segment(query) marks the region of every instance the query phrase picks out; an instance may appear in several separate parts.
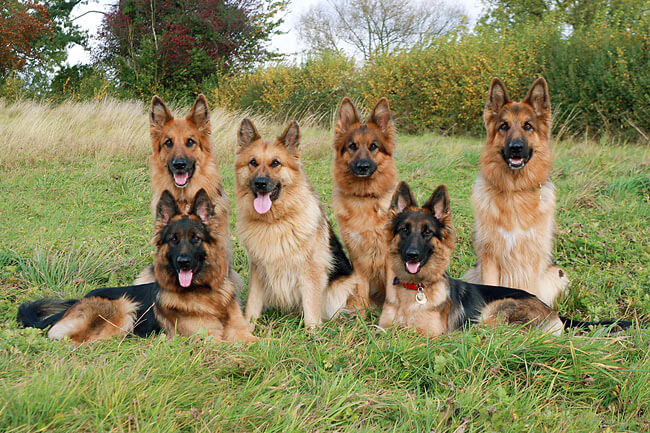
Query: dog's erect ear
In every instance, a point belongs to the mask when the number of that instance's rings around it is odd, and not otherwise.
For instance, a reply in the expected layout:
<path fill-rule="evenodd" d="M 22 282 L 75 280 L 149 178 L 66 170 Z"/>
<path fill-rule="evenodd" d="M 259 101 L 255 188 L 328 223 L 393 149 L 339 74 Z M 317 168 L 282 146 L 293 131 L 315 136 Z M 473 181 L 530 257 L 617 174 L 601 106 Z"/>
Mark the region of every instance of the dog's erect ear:
<path fill-rule="evenodd" d="M 337 120 L 335 129 L 335 133 L 338 135 L 344 134 L 352 125 L 359 122 L 359 117 L 356 109 L 348 97 L 344 97 L 341 103 L 337 112 Z"/>
<path fill-rule="evenodd" d="M 504 105 L 510 102 L 510 99 L 506 88 L 504 83 L 500 79 L 495 77 L 492 80 L 489 90 L 486 102 L 485 109 L 487 115 L 488 110 L 492 115 L 496 115 L 501 109 Z"/>
<path fill-rule="evenodd" d="M 388 100 L 385 98 L 381 98 L 376 105 L 373 110 L 369 118 L 369 122 L 371 122 L 375 124 L 379 127 L 383 134 L 391 136 L 394 134 L 393 120 Z"/>
<path fill-rule="evenodd" d="M 164 224 L 168 224 L 171 219 L 176 215 L 180 213 L 180 209 L 179 209 L 176 201 L 172 194 L 166 189 L 162 194 L 160 198 L 156 207 L 156 221 L 160 221 Z"/>
<path fill-rule="evenodd" d="M 439 185 L 422 208 L 430 211 L 437 220 L 446 225 L 446 219 L 450 211 L 450 203 L 448 191 L 445 185 Z"/>
<path fill-rule="evenodd" d="M 199 129 L 205 132 L 206 128 L 209 134 L 210 121 L 208 103 L 206 98 L 203 94 L 199 94 L 196 99 L 186 119 L 194 123 Z"/>
<path fill-rule="evenodd" d="M 545 116 L 550 118 L 550 97 L 546 80 L 542 76 L 533 83 L 524 101 L 524 102 L 532 106 L 537 116 Z"/>
<path fill-rule="evenodd" d="M 245 147 L 261 137 L 258 132 L 251 120 L 247 118 L 244 118 L 241 123 L 238 132 L 238 146 Z"/>
<path fill-rule="evenodd" d="M 150 125 L 158 129 L 162 128 L 168 121 L 173 120 L 173 116 L 163 101 L 159 96 L 155 95 L 152 99 L 150 109 Z"/>
<path fill-rule="evenodd" d="M 417 207 L 417 203 L 415 198 L 412 193 L 409 186 L 406 182 L 402 181 L 397 187 L 392 199 L 390 209 L 393 215 L 394 216 L 399 214 L 403 212 L 406 208 L 414 206 Z"/>
<path fill-rule="evenodd" d="M 214 207 L 207 193 L 204 189 L 200 189 L 196 194 L 194 199 L 190 213 L 198 216 L 204 224 L 208 224 L 211 217 L 214 216 Z"/>
<path fill-rule="evenodd" d="M 300 140 L 300 131 L 299 124 L 294 120 L 289 123 L 282 134 L 277 138 L 287 149 L 292 155 L 298 155 L 298 151 Z"/>

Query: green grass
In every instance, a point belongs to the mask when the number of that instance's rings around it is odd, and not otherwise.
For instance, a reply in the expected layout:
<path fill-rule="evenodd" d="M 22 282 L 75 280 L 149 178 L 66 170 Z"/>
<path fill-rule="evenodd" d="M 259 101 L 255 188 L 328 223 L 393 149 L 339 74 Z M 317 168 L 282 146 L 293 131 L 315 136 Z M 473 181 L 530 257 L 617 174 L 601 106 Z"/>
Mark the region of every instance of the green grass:
<path fill-rule="evenodd" d="M 96 120 L 98 109 L 67 114 L 77 124 L 84 125 L 83 133 L 56 131 L 57 144 L 29 136 L 11 148 L 42 146 L 44 158 L 37 151 L 0 157 L 0 322 L 0 432 L 61 431 L 305 431 L 540 432 L 647 431 L 650 427 L 650 336 L 647 330 L 634 330 L 609 338 L 602 331 L 553 337 L 509 327 L 475 329 L 429 340 L 407 331 L 377 332 L 375 316 L 365 320 L 342 318 L 326 324 L 313 335 L 304 331 L 298 316 L 266 312 L 256 332 L 261 341 L 247 346 L 160 336 L 145 339 L 129 338 L 79 346 L 47 340 L 40 331 L 18 328 L 15 319 L 17 305 L 42 296 L 74 297 L 103 285 L 127 284 L 151 259 L 152 222 L 147 154 L 149 146 L 144 125 L 123 147 L 118 144 L 120 135 L 102 130 L 112 124 Z M 620 317 L 650 321 L 650 148 L 585 142 L 556 143 L 553 178 L 558 191 L 556 259 L 571 277 L 570 295 L 558 308 L 563 315 L 592 320 Z M 477 171 L 482 139 L 426 135 L 399 137 L 396 157 L 401 178 L 409 181 L 421 201 L 440 183 L 448 185 L 459 243 L 449 273 L 458 278 L 476 261 L 471 247 L 472 215 L 469 197 Z M 331 133 L 307 127 L 304 134 L 303 157 L 306 170 L 331 215 Z M 233 140 L 216 131 L 216 152 L 226 189 L 233 200 Z M 0 106 L 6 129 L 0 139 L 20 139 L 12 107 Z M 246 256 L 233 233 L 236 268 L 247 278 Z M 262 127 L 263 134 L 280 133 L 281 124 Z M 100 137 L 112 142 L 109 149 L 99 153 Z M 51 116 L 51 112 L 38 106 L 38 115 Z"/>

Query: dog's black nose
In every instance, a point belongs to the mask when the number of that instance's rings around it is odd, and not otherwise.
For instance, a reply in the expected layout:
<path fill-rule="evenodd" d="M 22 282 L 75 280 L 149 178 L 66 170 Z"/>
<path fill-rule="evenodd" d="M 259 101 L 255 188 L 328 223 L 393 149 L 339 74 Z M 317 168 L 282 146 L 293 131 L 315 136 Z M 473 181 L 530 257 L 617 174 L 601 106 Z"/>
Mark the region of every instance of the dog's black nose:
<path fill-rule="evenodd" d="M 405 254 L 407 261 L 411 262 L 415 262 L 419 260 L 420 255 L 419 251 L 416 249 L 408 249 Z"/>
<path fill-rule="evenodd" d="M 254 179 L 254 188 L 260 191 L 265 191 L 268 189 L 269 183 L 269 179 L 266 177 L 258 177 Z"/>
<path fill-rule="evenodd" d="M 510 153 L 515 155 L 518 154 L 522 152 L 524 148 L 524 142 L 520 140 L 512 140 L 508 145 L 509 149 L 512 152 Z"/>
<path fill-rule="evenodd" d="M 358 171 L 362 172 L 367 171 L 370 169 L 371 165 L 369 161 L 367 160 L 358 160 L 355 165 Z"/>
<path fill-rule="evenodd" d="M 177 158 L 172 161 L 172 165 L 174 169 L 181 171 L 186 170 L 188 166 L 188 161 L 184 158 Z"/>
<path fill-rule="evenodd" d="M 176 258 L 176 260 L 177 264 L 180 269 L 186 270 L 190 268 L 191 263 L 191 259 L 189 256 L 185 255 L 181 255 Z"/>

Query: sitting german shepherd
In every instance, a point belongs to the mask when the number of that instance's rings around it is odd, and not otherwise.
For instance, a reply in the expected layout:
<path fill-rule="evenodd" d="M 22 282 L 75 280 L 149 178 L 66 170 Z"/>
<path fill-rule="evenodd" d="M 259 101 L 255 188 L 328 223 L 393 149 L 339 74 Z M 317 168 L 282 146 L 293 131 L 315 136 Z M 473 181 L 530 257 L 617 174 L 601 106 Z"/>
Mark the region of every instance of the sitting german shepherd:
<path fill-rule="evenodd" d="M 561 333 L 563 325 L 557 314 L 532 294 L 521 290 L 468 283 L 451 278 L 445 273 L 455 245 L 447 188 L 443 185 L 437 188 L 423 207 L 419 208 L 407 183 L 401 181 L 393 197 L 389 212 L 391 218 L 386 230 L 389 247 L 388 267 L 392 270 L 393 281 L 387 285 L 387 294 L 379 324 L 384 329 L 396 322 L 414 328 L 421 334 L 433 337 L 459 329 L 467 322 L 482 322 L 493 323 L 502 322 L 539 325 L 546 332 Z"/>
<path fill-rule="evenodd" d="M 235 293 L 235 288 L 228 276 L 228 263 L 225 244 L 221 232 L 224 228 L 218 225 L 213 204 L 205 190 L 201 189 L 196 194 L 188 215 L 182 213 L 173 195 L 165 189 L 156 207 L 155 253 L 154 266 L 155 283 L 93 290 L 80 300 L 43 299 L 23 304 L 18 308 L 18 320 L 23 326 L 44 329 L 51 326 L 47 334 L 49 338 L 58 340 L 67 337 L 77 344 L 103 339 L 116 335 L 132 334 L 146 336 L 161 329 L 168 335 L 190 336 L 203 329 L 220 341 L 256 341 L 255 337 L 249 332 Z"/>
<path fill-rule="evenodd" d="M 246 308 L 246 318 L 252 328 L 265 306 L 275 306 L 286 310 L 299 308 L 304 314 L 304 324 L 308 329 L 320 325 L 323 318 L 329 319 L 344 307 L 347 299 L 354 289 L 356 279 L 352 267 L 323 210 L 317 194 L 310 184 L 302 168 L 299 157 L 300 129 L 295 121 L 288 125 L 282 135 L 271 141 L 263 139 L 251 121 L 243 119 L 238 134 L 238 147 L 235 162 L 235 186 L 239 236 L 248 254 L 250 266 L 250 288 Z"/>

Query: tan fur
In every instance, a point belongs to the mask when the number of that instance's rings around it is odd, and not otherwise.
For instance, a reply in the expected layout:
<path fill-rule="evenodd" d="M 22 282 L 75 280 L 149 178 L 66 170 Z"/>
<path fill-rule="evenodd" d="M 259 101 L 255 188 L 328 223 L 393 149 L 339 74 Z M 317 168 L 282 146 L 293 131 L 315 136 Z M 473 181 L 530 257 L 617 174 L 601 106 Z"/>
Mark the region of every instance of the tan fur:
<path fill-rule="evenodd" d="M 240 142 L 235 161 L 235 182 L 239 237 L 249 256 L 250 270 L 250 287 L 246 310 L 246 320 L 253 326 L 265 306 L 276 306 L 285 310 L 298 309 L 303 310 L 305 326 L 311 328 L 320 325 L 322 318 L 329 318 L 342 308 L 351 288 L 354 280 L 339 281 L 328 287 L 328 274 L 333 265 L 329 244 L 329 224 L 317 196 L 302 169 L 299 158 L 298 143 L 299 135 L 290 140 L 287 136 L 297 125 L 291 124 L 281 137 L 272 142 L 261 139 L 251 122 L 245 119 L 240 130 Z M 262 174 L 281 184 L 280 194 L 266 214 L 258 214 L 252 206 L 255 196 L 250 187 L 251 180 Z M 274 159 L 282 164 L 277 167 L 270 167 Z M 259 166 L 254 167 L 250 163 L 254 158 Z"/>
<path fill-rule="evenodd" d="M 479 263 L 464 276 L 467 281 L 522 289 L 534 294 L 548 305 L 552 305 L 556 298 L 565 291 L 568 281 L 564 272 L 552 263 L 553 237 L 555 226 L 555 189 L 549 178 L 552 159 L 550 143 L 550 131 L 551 113 L 546 82 L 541 78 L 533 84 L 526 98 L 521 102 L 510 101 L 507 91 L 500 79 L 493 80 L 489 93 L 484 115 L 487 134 L 487 141 L 481 157 L 481 173 L 475 184 L 471 198 L 475 213 L 474 246 Z M 505 144 L 505 135 L 497 128 L 502 121 L 507 121 L 521 136 L 525 136 L 534 151 L 532 158 L 521 170 L 511 170 L 501 156 L 501 150 Z M 521 126 L 527 121 L 533 122 L 535 128 L 531 131 L 525 131 Z"/>
<path fill-rule="evenodd" d="M 96 297 L 90 297 L 82 299 L 67 310 L 60 320 L 48 330 L 48 338 L 58 340 L 68 337 L 77 344 L 110 338 L 117 335 L 122 336 L 132 332 L 135 323 L 138 304 L 125 297 L 112 300 Z"/>
<path fill-rule="evenodd" d="M 224 228 L 219 232 L 225 242 L 229 264 L 232 256 L 229 229 L 229 216 L 230 204 L 221 184 L 218 167 L 211 152 L 210 134 L 211 132 L 207 102 L 204 95 L 199 95 L 186 118 L 175 118 L 160 98 L 153 96 L 150 112 L 150 133 L 153 152 L 150 159 L 151 177 L 153 191 L 152 208 L 155 213 L 155 206 L 163 191 L 167 190 L 173 195 L 182 211 L 186 214 L 194 197 L 199 190 L 204 189 L 214 205 L 215 217 L 219 226 Z M 175 157 L 187 157 L 195 160 L 195 171 L 185 187 L 181 188 L 176 186 L 168 168 L 168 161 Z M 134 284 L 146 284 L 154 281 L 153 269 L 149 267 L 141 272 Z M 230 270 L 231 278 L 236 285 L 240 278 L 235 271 Z M 170 149 L 165 145 L 166 139 L 172 139 L 173 145 Z M 191 148 L 186 145 L 189 138 L 196 143 Z"/>
<path fill-rule="evenodd" d="M 215 219 L 211 218 L 207 226 L 214 240 L 206 244 L 206 256 L 202 271 L 193 279 L 191 291 L 180 286 L 176 277 L 168 272 L 167 252 L 168 248 L 166 244 L 157 248 L 154 264 L 155 277 L 160 286 L 160 292 L 154 310 L 156 318 L 167 335 L 172 336 L 176 334 L 190 336 L 204 329 L 208 334 L 221 341 L 239 341 L 250 342 L 258 340 L 250 333 L 236 297 L 236 287 L 228 276 L 228 262 L 225 254 L 226 242 L 221 233 L 224 229 Z M 165 222 L 159 220 L 156 224 L 156 241 Z M 182 215 L 176 215 L 172 220 L 179 219 Z M 189 217 L 199 219 L 195 214 Z"/>
<path fill-rule="evenodd" d="M 338 111 L 334 145 L 335 157 L 333 168 L 333 176 L 335 187 L 332 198 L 332 202 L 343 242 L 348 250 L 352 264 L 359 281 L 357 291 L 348 299 L 347 307 L 363 312 L 373 302 L 377 307 L 382 305 L 385 297 L 386 265 L 387 254 L 384 230 L 387 220 L 387 211 L 397 180 L 397 171 L 393 158 L 395 131 L 388 102 L 385 98 L 379 101 L 366 123 L 363 129 L 356 110 L 348 98 L 344 98 Z M 358 178 L 351 172 L 349 165 L 353 157 L 351 152 L 341 152 L 350 140 L 354 140 L 360 148 L 355 154 L 362 153 L 371 157 L 378 167 L 375 173 L 369 178 Z M 386 152 L 369 152 L 369 146 L 376 137 Z"/>
<path fill-rule="evenodd" d="M 449 281 L 445 273 L 455 246 L 455 238 L 449 209 L 447 191 L 444 186 L 439 187 L 422 209 L 418 208 L 408 186 L 402 182 L 398 187 L 390 207 L 391 220 L 398 214 L 405 212 L 414 212 L 407 219 L 414 231 L 420 231 L 426 222 L 418 216 L 427 213 L 434 215 L 442 225 L 440 239 L 434 235 L 429 241 L 433 247 L 433 253 L 416 275 L 407 272 L 399 250 L 400 234 L 395 234 L 392 221 L 388 223 L 385 232 L 387 242 L 389 246 L 389 257 L 388 261 L 392 278 L 396 276 L 400 284 L 394 285 L 387 280 L 387 295 L 379 322 L 379 326 L 384 329 L 396 324 L 409 328 L 415 328 L 418 333 L 430 337 L 434 337 L 457 330 L 457 324 L 463 321 L 465 312 L 461 304 L 455 304 L 451 295 Z M 484 306 L 479 320 L 491 324 L 502 322 L 538 326 L 545 332 L 561 333 L 563 327 L 558 315 L 536 297 L 518 299 L 505 299 L 491 302 Z M 401 283 L 420 284 L 427 302 L 420 305 L 416 300 L 417 290 L 402 286 Z M 436 198 L 444 197 L 441 201 Z"/>

